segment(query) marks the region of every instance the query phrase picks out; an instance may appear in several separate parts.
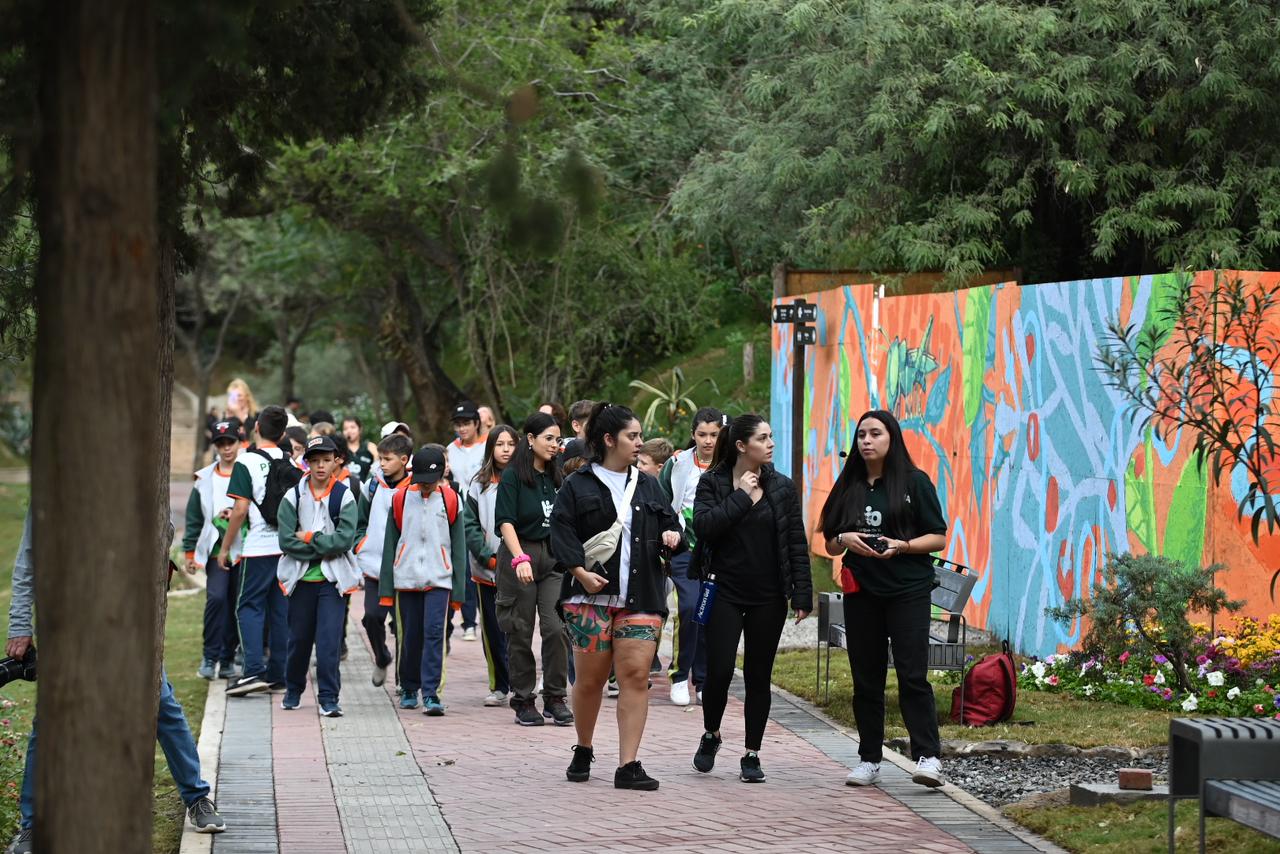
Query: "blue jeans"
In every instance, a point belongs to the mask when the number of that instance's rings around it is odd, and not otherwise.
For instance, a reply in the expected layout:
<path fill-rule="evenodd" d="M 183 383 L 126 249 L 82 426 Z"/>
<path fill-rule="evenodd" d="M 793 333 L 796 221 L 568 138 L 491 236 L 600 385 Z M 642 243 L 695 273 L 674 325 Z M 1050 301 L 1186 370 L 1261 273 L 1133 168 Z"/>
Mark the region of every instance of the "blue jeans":
<path fill-rule="evenodd" d="M 197 748 L 182 708 L 176 698 L 166 673 L 162 672 L 162 681 L 157 720 L 157 739 L 166 757 L 167 763 L 184 804 L 189 807 L 198 799 L 209 796 L 210 785 L 202 779 Z M 35 811 L 35 777 L 36 771 L 37 723 L 34 719 L 28 742 L 23 782 L 20 794 L 20 830 L 27 830 L 33 826 Z"/>
<path fill-rule="evenodd" d="M 317 701 L 322 704 L 337 703 L 340 689 L 339 661 L 343 627 L 346 614 L 346 600 L 333 584 L 327 581 L 315 582 L 299 581 L 288 599 L 289 634 L 287 668 L 285 681 L 287 691 L 299 695 L 304 691 L 313 645 L 316 653 Z"/>
<path fill-rule="evenodd" d="M 241 646 L 244 652 L 244 677 L 260 676 L 272 683 L 282 682 L 284 678 L 289 634 L 287 601 L 277 581 L 278 554 L 270 556 L 245 558 L 242 564 L 237 611 Z M 269 661 L 264 653 L 264 630 L 269 644 Z"/>

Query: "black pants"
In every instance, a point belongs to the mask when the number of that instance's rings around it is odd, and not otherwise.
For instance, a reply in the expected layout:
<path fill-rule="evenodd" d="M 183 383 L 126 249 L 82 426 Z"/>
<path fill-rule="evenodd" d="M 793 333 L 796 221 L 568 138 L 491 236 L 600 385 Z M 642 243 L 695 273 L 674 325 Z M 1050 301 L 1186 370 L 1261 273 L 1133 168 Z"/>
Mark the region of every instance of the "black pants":
<path fill-rule="evenodd" d="M 928 642 L 931 608 L 929 591 L 903 598 L 883 598 L 866 593 L 848 594 L 844 599 L 848 654 L 854 682 L 853 709 L 859 737 L 859 755 L 863 761 L 877 763 L 882 759 L 888 650 L 891 642 L 899 693 L 899 707 L 910 738 L 911 758 L 918 761 L 922 756 L 940 757 L 941 749 L 934 693 L 927 679 Z"/>
<path fill-rule="evenodd" d="M 763 605 L 745 607 L 733 604 L 720 595 L 714 602 L 708 622 L 702 629 L 705 636 L 707 663 L 706 681 L 703 690 L 704 729 L 709 732 L 719 731 L 727 702 L 727 697 L 736 662 L 739 639 L 744 638 L 743 667 L 745 690 L 745 745 L 748 750 L 759 751 L 771 704 L 771 677 L 773 665 L 788 609 L 784 599 Z"/>
<path fill-rule="evenodd" d="M 393 658 L 387 645 L 386 622 L 389 615 L 392 620 L 392 630 L 395 631 L 395 604 L 383 605 L 379 602 L 377 580 L 365 577 L 364 614 L 361 622 L 370 641 L 376 665 L 380 667 L 387 667 Z"/>
<path fill-rule="evenodd" d="M 480 621 L 482 642 L 489 674 L 489 689 L 505 695 L 510 692 L 510 680 L 508 668 L 508 643 L 507 636 L 498 623 L 496 607 L 496 587 L 492 585 L 476 583 L 477 595 L 480 606 L 478 612 Z"/>
<path fill-rule="evenodd" d="M 328 581 L 315 582 L 299 581 L 288 599 L 288 619 L 290 631 L 285 683 L 289 692 L 300 694 L 304 691 L 313 647 L 316 658 L 316 689 L 317 701 L 322 704 L 338 702 L 340 687 L 339 665 L 342 625 L 345 615 L 344 596 Z"/>
<path fill-rule="evenodd" d="M 214 662 L 233 663 L 239 642 L 236 618 L 236 598 L 239 588 L 239 565 L 234 565 L 229 569 L 224 568 L 214 555 L 210 555 L 206 567 L 206 602 L 204 610 L 203 647 L 203 657 Z"/>

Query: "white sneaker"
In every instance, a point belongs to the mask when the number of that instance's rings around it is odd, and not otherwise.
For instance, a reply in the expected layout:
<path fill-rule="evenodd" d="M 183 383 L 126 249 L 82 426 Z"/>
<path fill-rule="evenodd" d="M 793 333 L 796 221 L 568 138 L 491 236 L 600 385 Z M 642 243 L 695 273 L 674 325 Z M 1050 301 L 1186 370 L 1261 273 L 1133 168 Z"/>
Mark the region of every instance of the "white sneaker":
<path fill-rule="evenodd" d="M 703 691 L 699 689 L 696 693 L 697 704 L 702 705 L 703 701 Z"/>
<path fill-rule="evenodd" d="M 372 672 L 371 681 L 375 687 L 381 687 L 385 683 L 387 671 L 387 667 L 375 665 Z"/>
<path fill-rule="evenodd" d="M 845 783 L 850 786 L 871 786 L 881 781 L 880 763 L 871 763 L 863 761 L 847 775 Z"/>
<path fill-rule="evenodd" d="M 686 706 L 690 705 L 690 689 L 688 680 L 672 683 L 670 694 L 670 699 L 673 705 L 680 706 Z"/>
<path fill-rule="evenodd" d="M 942 775 L 942 763 L 937 757 L 923 757 L 917 762 L 917 767 L 912 777 L 912 781 L 921 785 L 933 788 L 944 785 L 945 780 Z"/>
<path fill-rule="evenodd" d="M 489 707 L 499 707 L 507 705 L 508 694 L 502 692 L 492 691 L 484 698 L 484 706 Z"/>
<path fill-rule="evenodd" d="M 620 692 L 620 687 L 615 677 L 611 677 L 607 682 L 606 687 L 606 696 L 609 698 L 615 698 L 619 696 Z"/>
<path fill-rule="evenodd" d="M 475 641 L 477 638 L 476 628 L 472 627 L 463 630 L 462 639 L 465 641 Z"/>

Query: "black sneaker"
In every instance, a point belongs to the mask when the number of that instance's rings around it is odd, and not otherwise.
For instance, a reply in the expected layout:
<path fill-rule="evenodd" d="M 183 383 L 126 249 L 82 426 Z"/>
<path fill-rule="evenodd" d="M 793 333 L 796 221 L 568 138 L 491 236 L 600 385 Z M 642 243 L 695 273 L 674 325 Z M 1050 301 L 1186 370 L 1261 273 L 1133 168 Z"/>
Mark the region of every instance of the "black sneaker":
<path fill-rule="evenodd" d="M 544 708 L 543 717 L 550 717 L 555 725 L 560 726 L 571 726 L 574 722 L 574 717 L 564 698 L 557 698 L 548 702 L 544 701 Z"/>
<path fill-rule="evenodd" d="M 218 813 L 212 801 L 207 797 L 201 797 L 190 806 L 187 811 L 188 817 L 197 833 L 220 833 L 226 829 L 225 821 Z"/>
<path fill-rule="evenodd" d="M 659 789 L 659 782 L 646 774 L 640 762 L 636 760 L 618 768 L 615 772 L 614 784 L 615 788 L 646 791 L 653 791 Z"/>
<path fill-rule="evenodd" d="M 740 780 L 749 783 L 761 783 L 765 782 L 765 776 L 760 766 L 760 761 L 757 753 L 753 752 L 749 752 L 741 758 L 740 765 Z"/>
<path fill-rule="evenodd" d="M 713 770 L 716 755 L 722 743 L 722 738 L 708 732 L 703 735 L 700 741 L 699 747 L 693 759 L 693 765 L 696 770 L 703 773 L 708 773 Z"/>
<path fill-rule="evenodd" d="M 19 832 L 5 849 L 5 854 L 31 854 L 34 850 L 33 833 L 33 829 L 19 830 Z"/>
<path fill-rule="evenodd" d="M 544 725 L 543 717 L 538 711 L 533 701 L 514 706 L 516 723 L 522 726 L 540 726 Z"/>
<path fill-rule="evenodd" d="M 248 676 L 234 679 L 229 681 L 226 690 L 227 696 L 243 696 L 254 693 L 270 691 L 271 685 L 261 676 Z"/>
<path fill-rule="evenodd" d="M 282 681 L 270 683 L 269 690 L 273 693 L 284 693 L 287 689 L 286 683 Z"/>
<path fill-rule="evenodd" d="M 594 759 L 593 748 L 575 745 L 572 749 L 573 753 L 573 758 L 566 772 L 567 779 L 572 782 L 584 782 L 589 780 L 590 774 L 590 766 Z"/>

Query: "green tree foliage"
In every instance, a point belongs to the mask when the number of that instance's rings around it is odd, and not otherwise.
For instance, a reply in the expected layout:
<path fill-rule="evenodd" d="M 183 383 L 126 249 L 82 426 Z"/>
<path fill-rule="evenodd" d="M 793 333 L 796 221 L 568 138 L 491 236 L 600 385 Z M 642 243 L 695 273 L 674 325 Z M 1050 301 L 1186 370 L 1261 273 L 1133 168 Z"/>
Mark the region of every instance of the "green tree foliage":
<path fill-rule="evenodd" d="M 636 4 L 637 13 L 669 36 L 660 51 L 701 69 L 718 96 L 712 125 L 729 133 L 709 141 L 672 198 L 675 215 L 707 239 L 735 239 L 757 267 L 787 258 L 800 263 L 946 271 L 960 278 L 991 266 L 1017 264 L 1039 280 L 1191 267 L 1274 268 L 1280 248 L 1280 161 L 1277 156 L 1280 18 L 1267 0 L 1074 0 L 1032 4 L 1017 0 L 663 0 Z"/>

